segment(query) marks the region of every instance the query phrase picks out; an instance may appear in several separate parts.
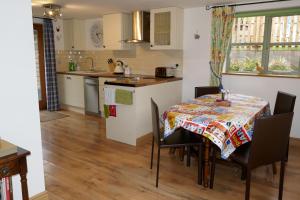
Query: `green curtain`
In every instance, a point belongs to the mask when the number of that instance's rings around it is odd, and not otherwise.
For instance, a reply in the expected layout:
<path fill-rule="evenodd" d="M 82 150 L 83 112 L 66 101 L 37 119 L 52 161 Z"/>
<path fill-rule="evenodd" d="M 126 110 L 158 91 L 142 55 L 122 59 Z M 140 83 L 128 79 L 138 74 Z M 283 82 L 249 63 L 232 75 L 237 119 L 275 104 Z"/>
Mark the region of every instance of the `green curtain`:
<path fill-rule="evenodd" d="M 210 86 L 218 86 L 223 83 L 220 82 L 222 77 L 222 70 L 227 53 L 232 32 L 232 28 L 234 20 L 234 7 L 220 7 L 218 8 L 214 8 L 212 12 L 212 16 L 211 39 L 211 56 L 210 61 L 211 69 L 211 73 Z"/>

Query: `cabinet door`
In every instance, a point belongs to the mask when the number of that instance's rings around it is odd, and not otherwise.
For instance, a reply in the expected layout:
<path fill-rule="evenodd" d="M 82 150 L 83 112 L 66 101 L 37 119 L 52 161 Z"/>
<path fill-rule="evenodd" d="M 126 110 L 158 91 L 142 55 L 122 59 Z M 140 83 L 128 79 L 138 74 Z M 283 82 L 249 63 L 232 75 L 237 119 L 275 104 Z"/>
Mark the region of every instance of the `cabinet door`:
<path fill-rule="evenodd" d="M 182 47 L 182 41 L 183 39 L 182 34 L 182 30 L 183 16 L 182 9 L 171 7 L 172 8 L 167 8 L 157 9 L 151 10 L 151 16 L 150 27 L 151 25 L 150 31 L 151 49 L 181 49 Z"/>
<path fill-rule="evenodd" d="M 64 45 L 64 49 L 67 50 L 72 50 L 74 47 L 73 30 L 73 20 L 63 20 L 63 25 Z"/>
<path fill-rule="evenodd" d="M 122 31 L 122 24 L 121 14 L 111 14 L 107 15 L 104 15 L 103 18 L 103 48 L 105 49 L 109 49 L 113 50 L 117 49 L 121 49 Z"/>
<path fill-rule="evenodd" d="M 119 14 L 114 14 L 104 15 L 103 18 L 103 47 L 104 49 L 115 50 L 125 50 L 131 48 L 130 44 L 125 43 L 124 41 L 130 39 L 131 37 L 131 26 L 132 22 L 131 21 L 131 15 L 122 13 L 117 13 Z"/>
<path fill-rule="evenodd" d="M 84 83 L 83 78 L 82 76 L 70 75 L 57 75 L 58 84 L 59 96 L 60 103 L 63 104 L 76 107 L 83 108 L 84 108 Z"/>
<path fill-rule="evenodd" d="M 73 37 L 74 49 L 77 50 L 85 50 L 86 48 L 86 41 L 85 28 L 85 24 L 84 20 L 73 20 Z"/>
<path fill-rule="evenodd" d="M 171 12 L 169 11 L 165 11 L 167 12 L 160 12 L 154 13 L 154 17 L 153 15 L 154 21 L 154 45 L 157 46 L 162 46 L 162 45 L 166 46 L 170 46 L 171 44 Z"/>

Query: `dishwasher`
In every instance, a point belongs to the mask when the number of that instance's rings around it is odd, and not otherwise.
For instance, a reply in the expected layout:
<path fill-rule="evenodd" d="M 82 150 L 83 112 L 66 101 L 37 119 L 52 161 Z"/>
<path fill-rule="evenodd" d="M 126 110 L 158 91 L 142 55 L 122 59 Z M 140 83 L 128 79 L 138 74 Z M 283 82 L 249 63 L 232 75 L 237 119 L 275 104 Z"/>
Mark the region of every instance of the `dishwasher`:
<path fill-rule="evenodd" d="M 85 113 L 87 114 L 96 115 L 100 116 L 99 101 L 99 83 L 98 78 L 89 77 L 85 77 L 84 80 L 84 91 L 85 109 Z"/>

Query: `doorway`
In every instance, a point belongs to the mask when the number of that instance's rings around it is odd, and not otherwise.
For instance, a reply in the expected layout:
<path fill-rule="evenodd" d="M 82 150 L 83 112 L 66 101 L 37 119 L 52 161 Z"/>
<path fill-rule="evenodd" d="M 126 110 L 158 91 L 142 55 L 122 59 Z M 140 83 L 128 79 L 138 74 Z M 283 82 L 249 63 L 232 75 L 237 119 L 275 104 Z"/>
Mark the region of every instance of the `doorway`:
<path fill-rule="evenodd" d="M 38 94 L 39 102 L 39 110 L 43 110 L 47 108 L 46 90 L 45 77 L 45 68 L 44 53 L 43 34 L 43 25 L 41 24 L 34 24 L 33 26 L 34 36 L 35 56 L 36 67 L 37 81 Z"/>

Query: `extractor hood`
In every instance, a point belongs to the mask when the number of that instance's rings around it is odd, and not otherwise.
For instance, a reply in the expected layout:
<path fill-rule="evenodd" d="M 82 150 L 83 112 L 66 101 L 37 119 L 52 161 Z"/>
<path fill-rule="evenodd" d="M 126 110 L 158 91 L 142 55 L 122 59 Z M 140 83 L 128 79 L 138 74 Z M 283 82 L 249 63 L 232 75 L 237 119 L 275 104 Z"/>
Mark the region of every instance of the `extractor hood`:
<path fill-rule="evenodd" d="M 150 13 L 145 11 L 134 11 L 132 14 L 132 38 L 126 41 L 128 43 L 137 43 L 150 42 Z"/>

